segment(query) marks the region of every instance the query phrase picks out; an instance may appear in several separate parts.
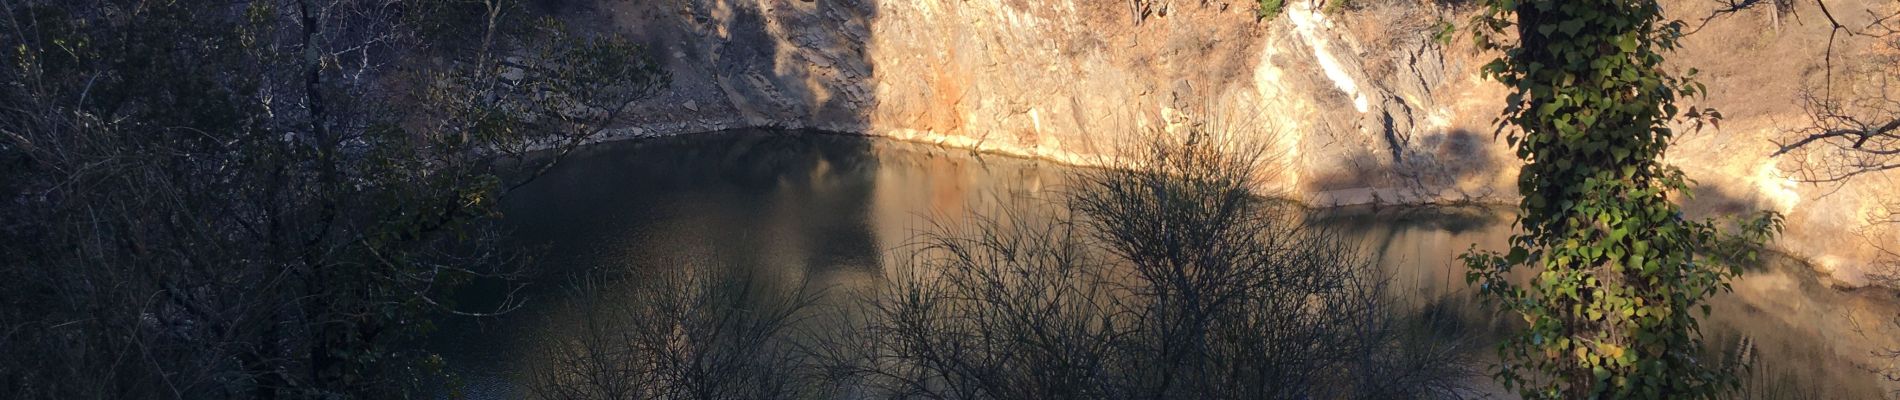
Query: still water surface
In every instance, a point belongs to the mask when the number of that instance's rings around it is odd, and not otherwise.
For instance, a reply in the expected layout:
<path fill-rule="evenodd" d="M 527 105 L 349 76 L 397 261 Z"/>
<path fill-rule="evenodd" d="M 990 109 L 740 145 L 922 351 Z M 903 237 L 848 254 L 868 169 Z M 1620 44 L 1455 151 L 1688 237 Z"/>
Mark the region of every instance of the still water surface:
<path fill-rule="evenodd" d="M 754 273 L 785 285 L 854 286 L 876 284 L 899 250 L 923 232 L 1016 204 L 1057 199 L 1068 167 L 898 142 L 804 132 L 736 131 L 591 146 L 503 201 L 507 220 L 520 246 L 536 255 L 537 275 L 516 296 L 526 300 L 519 309 L 498 318 L 447 320 L 428 346 L 445 357 L 470 398 L 522 398 L 521 386 L 549 349 L 575 331 L 581 317 L 569 284 L 590 271 L 649 271 L 686 268 L 730 268 Z M 1898 348 L 1900 305 L 1889 291 L 1830 289 L 1799 264 L 1778 259 L 1753 269 L 1735 283 L 1735 293 L 1718 298 L 1704 328 L 1710 343 L 1726 349 L 1752 341 L 1757 365 L 1750 379 L 1760 398 L 1878 398 L 1895 387 L 1874 371 L 1894 364 L 1875 353 Z M 1432 307 L 1460 319 L 1452 336 L 1465 338 L 1474 357 L 1490 360 L 1489 334 L 1498 324 L 1472 300 L 1455 257 L 1471 247 L 1498 248 L 1509 234 L 1509 217 L 1501 210 L 1468 209 L 1406 210 L 1338 209 L 1325 211 L 1314 221 L 1346 232 L 1390 274 L 1392 291 L 1413 308 Z M 494 287 L 478 286 L 468 291 L 465 303 L 476 304 L 499 297 Z"/>

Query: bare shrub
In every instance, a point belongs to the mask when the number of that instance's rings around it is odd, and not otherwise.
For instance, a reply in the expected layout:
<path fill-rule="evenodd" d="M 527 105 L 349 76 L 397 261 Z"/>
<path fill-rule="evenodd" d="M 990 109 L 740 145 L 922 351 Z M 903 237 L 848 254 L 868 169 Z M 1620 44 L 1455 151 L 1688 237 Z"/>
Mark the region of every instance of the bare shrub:
<path fill-rule="evenodd" d="M 1262 150 L 1197 132 L 1171 139 L 1158 133 L 1137 168 L 1086 172 L 1063 205 L 1043 205 L 1045 213 L 1013 209 L 977 219 L 966 232 L 934 232 L 882 292 L 868 295 L 853 323 L 817 346 L 834 379 L 849 380 L 878 396 L 950 399 L 1135 398 L 1340 398 L 1457 397 L 1468 392 L 1461 382 L 1471 373 L 1459 354 L 1405 328 L 1387 299 L 1377 269 L 1335 233 L 1303 224 L 1304 210 L 1252 192 L 1265 164 Z"/>
<path fill-rule="evenodd" d="M 548 361 L 534 370 L 528 390 L 539 399 L 782 399 L 805 398 L 816 390 L 801 373 L 810 370 L 791 341 L 791 330 L 807 314 L 817 295 L 801 288 L 788 292 L 765 285 L 748 275 L 729 275 L 687 270 L 661 273 L 659 277 L 641 278 L 641 284 L 631 290 L 603 291 L 601 277 L 585 280 L 573 289 L 583 316 L 570 337 L 558 344 Z"/>

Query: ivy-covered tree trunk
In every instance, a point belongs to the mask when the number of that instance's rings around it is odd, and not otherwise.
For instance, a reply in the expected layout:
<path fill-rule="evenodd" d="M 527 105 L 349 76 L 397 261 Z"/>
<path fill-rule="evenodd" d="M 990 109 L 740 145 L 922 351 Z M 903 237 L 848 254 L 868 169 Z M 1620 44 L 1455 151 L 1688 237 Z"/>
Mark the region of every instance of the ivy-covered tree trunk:
<path fill-rule="evenodd" d="M 1500 346 L 1501 364 L 1495 377 L 1528 398 L 1709 398 L 1735 388 L 1729 364 L 1706 359 L 1693 310 L 1709 312 L 1704 300 L 1729 288 L 1728 279 L 1740 273 L 1732 258 L 1714 257 L 1720 245 L 1752 246 L 1777 230 L 1778 216 L 1769 215 L 1745 224 L 1738 237 L 1722 237 L 1713 222 L 1686 220 L 1671 197 L 1688 195 L 1689 184 L 1680 171 L 1660 162 L 1675 133 L 1668 124 L 1681 116 L 1696 126 L 1719 115 L 1710 110 L 1678 110 L 1677 99 L 1701 93 L 1702 86 L 1664 71 L 1664 54 L 1676 47 L 1682 24 L 1663 20 L 1661 8 L 1652 0 L 1486 0 L 1487 10 L 1475 20 L 1479 47 L 1502 52 L 1502 56 L 1485 67 L 1485 74 L 1512 88 L 1498 128 L 1524 162 L 1519 179 L 1521 216 L 1509 252 L 1468 254 L 1469 278 L 1487 299 L 1522 317 L 1526 327 Z M 1533 273 L 1527 284 L 1513 270 L 1521 266 Z"/>

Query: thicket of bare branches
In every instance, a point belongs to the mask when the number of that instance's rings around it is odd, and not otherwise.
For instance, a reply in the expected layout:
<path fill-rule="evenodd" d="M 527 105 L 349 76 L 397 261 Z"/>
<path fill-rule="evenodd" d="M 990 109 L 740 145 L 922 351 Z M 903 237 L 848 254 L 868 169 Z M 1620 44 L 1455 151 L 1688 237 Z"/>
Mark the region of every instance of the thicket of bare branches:
<path fill-rule="evenodd" d="M 1196 134 L 1186 141 L 1157 141 L 1135 169 L 1086 172 L 1062 206 L 1010 208 L 973 221 L 968 231 L 942 230 L 926 237 L 914 261 L 863 302 L 855 323 L 817 346 L 833 376 L 880 397 L 951 399 L 1142 398 L 1389 398 L 1456 397 L 1469 394 L 1463 385 L 1474 372 L 1451 344 L 1409 339 L 1413 333 L 1384 294 L 1381 274 L 1346 241 L 1330 232 L 1304 225 L 1302 209 L 1251 192 L 1266 162 L 1256 150 Z"/>
<path fill-rule="evenodd" d="M 1806 79 L 1796 101 L 1805 119 L 1775 142 L 1778 147 L 1773 156 L 1790 158 L 1796 179 L 1805 183 L 1827 185 L 1866 184 L 1866 179 L 1880 179 L 1881 175 L 1900 169 L 1900 3 L 1873 2 L 1868 10 L 1847 10 L 1826 0 L 1720 0 L 1724 5 L 1700 21 L 1704 26 L 1713 20 L 1748 9 L 1771 5 L 1776 29 L 1780 29 L 1783 14 L 1793 14 L 1800 23 L 1796 5 L 1813 4 L 1820 15 L 1808 15 L 1808 20 L 1824 23 L 1829 31 L 1820 70 L 1798 79 Z M 1872 262 L 1870 279 L 1890 287 L 1900 286 L 1900 246 L 1891 242 L 1900 232 L 1900 198 L 1889 196 L 1879 199 L 1882 205 L 1865 217 L 1866 225 L 1858 228 L 1859 239 L 1883 254 Z M 1900 374 L 1890 368 L 1880 371 L 1890 380 L 1900 380 Z M 1889 359 L 1900 357 L 1900 351 L 1878 355 Z"/>
<path fill-rule="evenodd" d="M 495 166 L 496 157 L 524 143 L 553 142 L 557 151 L 592 135 L 628 101 L 652 91 L 663 79 L 630 43 L 567 36 L 552 24 L 530 25 L 511 0 L 269 0 L 200 2 L 0 0 L 0 176 L 0 293 L 0 398 L 416 397 L 439 362 L 400 343 L 430 330 L 429 316 L 459 312 L 443 296 L 468 278 L 513 274 L 516 259 L 490 245 L 499 234 L 486 222 L 508 186 Z M 524 70 L 509 74 L 502 53 L 525 55 Z M 482 32 L 478 40 L 445 41 L 442 31 Z"/>
<path fill-rule="evenodd" d="M 1881 174 L 1900 169 L 1900 3 L 1878 6 L 1859 15 L 1829 8 L 1827 2 L 1816 0 L 1816 4 L 1830 32 L 1822 71 L 1819 77 L 1805 85 L 1798 100 L 1807 122 L 1789 131 L 1775 155 L 1793 155 L 1798 179 L 1810 183 L 1838 185 L 1851 184 L 1854 179 L 1877 179 Z M 1894 277 L 1900 275 L 1900 247 L 1888 242 L 1900 231 L 1900 199 L 1883 197 L 1882 206 L 1866 217 L 1869 226 L 1863 227 L 1862 237 L 1885 256 L 1876 260 L 1877 278 L 1896 284 Z"/>
<path fill-rule="evenodd" d="M 794 341 L 797 328 L 816 311 L 817 293 L 796 282 L 788 289 L 741 272 L 706 269 L 682 269 L 629 278 L 638 282 L 629 292 L 617 284 L 612 292 L 601 289 L 612 282 L 603 276 L 590 279 L 574 287 L 583 318 L 534 372 L 528 389 L 535 397 L 547 399 L 790 399 L 813 398 L 826 387 L 811 375 L 815 370 Z"/>
<path fill-rule="evenodd" d="M 1856 180 L 1881 179 L 1882 173 L 1900 169 L 1900 3 L 1873 2 L 1863 9 L 1845 9 L 1840 1 L 1810 0 L 1717 0 L 1718 6 L 1710 14 L 1701 18 L 1697 30 L 1713 21 L 1749 10 L 1769 11 L 1778 31 L 1784 15 L 1793 17 L 1794 23 L 1822 23 L 1829 30 L 1820 67 L 1794 79 L 1805 80 L 1795 100 L 1803 118 L 1795 127 L 1784 131 L 1774 142 L 1778 148 L 1771 156 L 1786 158 L 1796 181 L 1820 185 L 1867 184 Z M 1888 243 L 1900 225 L 1900 199 L 1888 198 L 1866 218 L 1867 226 L 1860 227 L 1862 239 L 1886 255 L 1876 260 L 1877 279 L 1892 285 L 1900 282 L 1893 278 L 1900 269 L 1900 248 Z M 1810 4 L 1814 8 L 1805 16 L 1798 10 Z"/>
<path fill-rule="evenodd" d="M 1900 24 L 1900 13 L 1875 20 L 1865 27 L 1848 27 L 1828 15 L 1835 36 L 1844 36 L 1867 49 L 1849 58 L 1836 53 L 1834 43 L 1838 39 L 1831 37 L 1822 75 L 1804 87 L 1798 100 L 1807 122 L 1787 133 L 1787 138 L 1777 143 L 1780 148 L 1775 155 L 1794 154 L 1799 163 L 1796 167 L 1801 180 L 1814 183 L 1839 183 L 1861 175 L 1900 168 L 1900 68 Z"/>

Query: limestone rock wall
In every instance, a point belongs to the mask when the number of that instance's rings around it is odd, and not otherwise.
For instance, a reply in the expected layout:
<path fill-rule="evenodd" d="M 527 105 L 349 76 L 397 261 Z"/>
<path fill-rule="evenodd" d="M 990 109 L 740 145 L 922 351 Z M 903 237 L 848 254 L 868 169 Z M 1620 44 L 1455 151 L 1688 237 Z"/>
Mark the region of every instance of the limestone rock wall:
<path fill-rule="evenodd" d="M 1262 20 L 1253 1 L 1175 0 L 573 0 L 559 12 L 577 25 L 628 35 L 653 45 L 674 75 L 674 86 L 663 96 L 637 105 L 634 119 L 617 137 L 686 133 L 744 126 L 806 127 L 930 142 L 1079 164 L 1112 163 L 1145 132 L 1180 132 L 1185 124 L 1210 124 L 1271 149 L 1283 171 L 1268 184 L 1313 204 L 1513 202 L 1517 161 L 1491 132 L 1505 90 L 1478 77 L 1475 68 L 1490 57 L 1468 49 L 1463 32 L 1447 41 L 1434 40 L 1438 21 L 1465 22 L 1468 13 L 1427 2 L 1376 1 L 1342 12 L 1325 12 L 1307 1 L 1290 1 L 1284 15 Z M 1900 243 L 1889 230 L 1865 223 L 1900 188 L 1893 173 L 1866 177 L 1846 186 L 1805 185 L 1791 181 L 1770 140 L 1798 122 L 1793 79 L 1813 70 L 1825 28 L 1817 23 L 1783 26 L 1773 35 L 1761 34 L 1759 17 L 1741 15 L 1716 20 L 1712 31 L 1691 37 L 1682 59 L 1703 69 L 1713 95 L 1703 101 L 1730 114 L 1722 129 L 1687 135 L 1671 158 L 1709 188 L 1689 208 L 1704 214 L 1770 209 L 1788 213 L 1790 226 L 1780 245 L 1850 285 L 1865 283 L 1885 244 Z M 1695 14 L 1705 5 L 1685 0 L 1671 13 Z"/>

